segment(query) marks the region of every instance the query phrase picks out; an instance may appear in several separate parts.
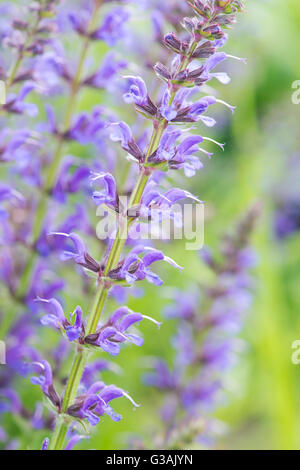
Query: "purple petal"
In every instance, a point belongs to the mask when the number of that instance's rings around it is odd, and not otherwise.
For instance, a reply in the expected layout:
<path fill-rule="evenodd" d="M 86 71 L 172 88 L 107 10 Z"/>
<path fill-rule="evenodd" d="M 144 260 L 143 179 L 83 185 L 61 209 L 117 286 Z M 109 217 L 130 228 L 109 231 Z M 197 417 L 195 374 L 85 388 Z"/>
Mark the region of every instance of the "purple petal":
<path fill-rule="evenodd" d="M 90 395 L 94 395 L 96 394 L 106 386 L 103 381 L 99 381 L 97 382 L 96 382 L 88 389 L 87 394 Z"/>
<path fill-rule="evenodd" d="M 83 439 L 87 439 L 88 437 L 84 435 L 80 435 L 76 434 L 77 435 L 72 436 L 68 442 L 65 448 L 65 450 L 72 450 L 75 445 L 81 440 Z"/>
<path fill-rule="evenodd" d="M 114 399 L 122 397 L 124 394 L 123 390 L 120 389 L 113 385 L 109 385 L 111 386 L 107 386 L 100 392 L 99 397 L 106 403 L 107 403 Z"/>
<path fill-rule="evenodd" d="M 227 57 L 226 53 L 222 52 L 217 52 L 219 53 L 214 54 L 206 60 L 206 62 L 204 66 L 206 71 L 210 72 L 213 69 L 221 62 L 225 60 Z"/>
<path fill-rule="evenodd" d="M 46 311 L 47 311 L 52 315 L 56 317 L 60 323 L 61 324 L 63 324 L 65 317 L 63 309 L 61 305 L 55 298 L 47 299 L 45 299 L 39 298 L 34 301 L 37 303 L 42 304 Z"/>
<path fill-rule="evenodd" d="M 74 326 L 67 326 L 65 329 L 66 335 L 68 339 L 70 342 L 75 341 L 81 336 L 81 328 L 77 328 Z"/>
<path fill-rule="evenodd" d="M 143 262 L 145 266 L 149 266 L 153 263 L 164 259 L 164 256 L 162 252 L 160 251 L 155 250 L 148 253 L 143 257 Z"/>
<path fill-rule="evenodd" d="M 110 129 L 112 129 L 112 131 L 110 135 L 111 140 L 116 141 L 120 141 L 122 145 L 122 146 L 129 145 L 127 144 L 133 140 L 133 139 L 130 127 L 124 122 L 117 122 L 119 123 L 114 123 L 110 125 Z"/>
<path fill-rule="evenodd" d="M 163 283 L 162 279 L 156 274 L 149 270 L 145 273 L 146 275 L 146 277 L 147 281 L 157 286 L 161 286 Z"/>
<path fill-rule="evenodd" d="M 118 328 L 121 332 L 125 332 L 129 327 L 135 323 L 140 322 L 143 318 L 143 316 L 139 313 L 131 313 L 127 315 L 121 320 L 121 321 L 118 327 Z"/>
<path fill-rule="evenodd" d="M 117 324 L 115 323 L 130 312 L 130 311 L 128 307 L 124 306 L 125 307 L 121 307 L 115 311 L 113 315 L 110 318 L 110 323 L 114 325 Z"/>
<path fill-rule="evenodd" d="M 198 150 L 198 144 L 203 142 L 203 138 L 200 136 L 192 136 L 183 140 L 183 142 L 178 146 L 177 150 L 178 154 L 183 155 L 189 154 L 193 153 Z M 197 146 L 196 148 L 194 147 Z"/>
<path fill-rule="evenodd" d="M 57 316 L 49 314 L 44 316 L 41 319 L 41 324 L 44 326 L 48 326 L 50 327 L 59 329 L 61 325 L 61 324 L 58 319 Z"/>
<path fill-rule="evenodd" d="M 120 352 L 120 344 L 109 341 L 109 338 L 112 337 L 117 334 L 117 330 L 112 327 L 108 327 L 103 330 L 99 336 L 98 341 L 99 346 L 105 351 L 113 355 L 118 355 Z"/>
<path fill-rule="evenodd" d="M 148 94 L 146 85 L 144 81 L 141 77 L 128 76 L 124 77 L 124 78 L 128 79 L 130 88 L 129 87 L 129 92 L 124 95 L 123 95 L 125 103 L 135 103 L 139 105 L 143 105 L 147 102 Z"/>
<path fill-rule="evenodd" d="M 100 173 L 98 174 L 94 174 L 92 178 L 92 182 L 97 182 L 96 181 L 101 183 L 103 181 L 105 185 L 105 200 L 108 202 L 115 202 L 117 197 L 117 193 L 116 184 L 114 177 L 109 173 Z M 97 198 L 101 197 L 101 193 L 96 192 Z"/>
<path fill-rule="evenodd" d="M 143 338 L 140 337 L 134 334 L 128 334 L 126 335 L 129 340 L 137 346 L 141 347 L 142 345 L 143 347 L 144 342 Z"/>

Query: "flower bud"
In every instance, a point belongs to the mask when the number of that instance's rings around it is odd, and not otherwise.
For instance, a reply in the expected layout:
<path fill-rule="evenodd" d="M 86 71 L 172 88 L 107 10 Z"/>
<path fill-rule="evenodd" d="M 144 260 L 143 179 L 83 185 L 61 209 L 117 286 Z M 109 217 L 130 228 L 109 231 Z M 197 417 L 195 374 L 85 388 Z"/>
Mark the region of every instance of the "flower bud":
<path fill-rule="evenodd" d="M 197 47 L 194 52 L 192 56 L 194 58 L 201 58 L 199 59 L 207 58 L 214 54 L 216 52 L 216 48 L 212 45 L 210 41 L 207 41 Z"/>
<path fill-rule="evenodd" d="M 213 7 L 210 1 L 198 0 L 194 0 L 194 2 L 190 2 L 191 7 L 200 15 L 205 17 L 208 18 L 212 15 L 213 11 Z"/>
<path fill-rule="evenodd" d="M 168 33 L 164 38 L 164 42 L 167 47 L 173 51 L 180 54 L 185 55 L 188 49 L 188 44 L 184 42 L 181 42 L 179 38 L 173 33 Z"/>
<path fill-rule="evenodd" d="M 17 19 L 16 18 L 13 22 L 13 28 L 20 30 L 26 31 L 28 27 L 28 23 L 24 21 Z"/>
<path fill-rule="evenodd" d="M 224 36 L 224 32 L 223 32 L 218 24 L 213 24 L 203 29 L 201 34 L 205 37 L 210 40 L 220 39 Z"/>

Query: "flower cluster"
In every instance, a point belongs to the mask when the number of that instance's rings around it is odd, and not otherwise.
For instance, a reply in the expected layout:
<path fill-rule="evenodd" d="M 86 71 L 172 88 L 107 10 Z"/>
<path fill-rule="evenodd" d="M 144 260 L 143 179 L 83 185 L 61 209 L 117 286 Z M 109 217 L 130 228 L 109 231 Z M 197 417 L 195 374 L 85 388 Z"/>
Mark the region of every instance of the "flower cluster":
<path fill-rule="evenodd" d="M 99 347 L 113 355 L 119 354 L 120 350 L 120 344 L 129 341 L 139 346 L 143 345 L 143 339 L 134 334 L 126 332 L 133 324 L 138 323 L 145 318 L 155 322 L 159 328 L 160 323 L 149 317 L 132 311 L 126 306 L 118 308 L 110 317 L 105 324 L 100 325 L 95 334 L 85 335 L 85 326 L 83 320 L 83 316 L 81 308 L 77 306 L 73 313 L 69 315 L 71 319 L 67 319 L 61 305 L 55 298 L 50 299 L 39 299 L 35 300 L 48 312 L 40 321 L 45 326 L 49 326 L 62 331 L 70 342 L 76 341 L 80 344 L 87 344 L 92 346 Z"/>
<path fill-rule="evenodd" d="M 206 443 L 210 442 L 216 430 L 209 415 L 223 400 L 226 389 L 226 372 L 232 368 L 241 349 L 242 342 L 235 337 L 242 327 L 245 315 L 250 309 L 252 297 L 253 281 L 249 271 L 256 265 L 256 255 L 248 242 L 254 227 L 260 209 L 255 205 L 242 220 L 234 233 L 224 237 L 221 247 L 221 257 L 215 256 L 207 249 L 202 254 L 203 261 L 213 273 L 215 281 L 201 287 L 205 294 L 204 299 L 200 299 L 196 292 L 174 292 L 176 302 L 168 307 L 165 312 L 166 317 L 177 320 L 177 332 L 171 342 L 176 354 L 172 367 L 160 359 L 154 365 L 154 371 L 144 376 L 147 384 L 158 388 L 165 396 L 161 414 L 166 428 L 160 437 L 159 445 L 165 448 L 183 448 L 195 441 Z"/>
<path fill-rule="evenodd" d="M 69 407 L 66 411 L 67 414 L 74 417 L 82 419 L 87 418 L 91 425 L 96 425 L 99 421 L 99 417 L 108 414 L 112 420 L 117 421 L 121 419 L 120 415 L 116 414 L 108 403 L 112 400 L 124 396 L 130 400 L 136 408 L 138 406 L 127 393 L 113 385 L 107 386 L 102 382 L 95 382 L 93 385 L 86 389 L 84 394 L 77 397 L 74 404 Z M 32 363 L 32 370 L 33 370 L 40 374 L 31 378 L 32 383 L 40 386 L 44 394 L 49 400 L 51 402 L 52 406 L 56 408 L 59 413 L 62 409 L 63 401 L 59 396 L 56 391 L 53 384 L 53 379 L 51 367 L 47 361 L 44 360 Z"/>

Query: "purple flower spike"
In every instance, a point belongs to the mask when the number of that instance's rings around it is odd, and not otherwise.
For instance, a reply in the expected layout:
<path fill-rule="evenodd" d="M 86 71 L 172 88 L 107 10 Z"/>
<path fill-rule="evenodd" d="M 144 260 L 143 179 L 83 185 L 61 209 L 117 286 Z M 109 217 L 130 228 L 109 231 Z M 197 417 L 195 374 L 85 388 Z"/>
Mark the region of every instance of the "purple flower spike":
<path fill-rule="evenodd" d="M 103 114 L 103 108 L 99 107 L 95 107 L 92 113 L 82 113 L 77 116 L 73 121 L 72 125 L 68 132 L 64 135 L 65 139 L 78 141 L 81 145 L 93 144 L 101 147 L 101 143 L 103 140 L 103 131 L 106 125 Z"/>
<path fill-rule="evenodd" d="M 183 140 L 183 142 L 178 146 L 177 150 L 177 154 L 176 156 L 181 158 L 181 159 L 194 153 L 199 150 L 198 144 L 203 142 L 203 138 L 200 136 L 190 136 Z"/>
<path fill-rule="evenodd" d="M 17 161 L 19 155 L 24 155 L 25 150 L 37 147 L 39 143 L 39 136 L 33 133 L 31 130 L 27 129 L 11 130 L 3 128 L 0 132 L 0 137 L 1 141 L 0 150 L 0 161 L 9 161 L 13 160 Z"/>
<path fill-rule="evenodd" d="M 185 175 L 188 177 L 194 176 L 197 170 L 200 170 L 203 166 L 200 160 L 196 157 L 193 154 L 199 151 L 204 151 L 197 145 L 203 142 L 203 138 L 200 136 L 191 136 L 184 139 L 182 143 L 178 146 L 175 158 L 173 159 L 179 163 L 176 165 L 178 169 L 183 167 Z M 213 154 L 207 154 L 210 156 Z"/>
<path fill-rule="evenodd" d="M 101 402 L 100 398 L 96 395 L 88 395 L 88 396 L 84 402 L 81 410 L 83 417 L 87 418 L 89 422 L 92 426 L 94 426 L 98 424 L 100 420 L 99 416 L 95 413 L 96 405 L 100 402 Z M 89 410 L 93 408 L 93 411 Z"/>
<path fill-rule="evenodd" d="M 16 200 L 18 202 L 22 202 L 22 204 L 25 200 L 23 196 L 20 193 L 9 186 L 2 184 L 0 186 L 0 201 L 2 201 L 12 199 Z"/>
<path fill-rule="evenodd" d="M 163 135 L 159 146 L 156 152 L 155 157 L 156 158 L 160 161 L 164 160 L 168 161 L 172 159 L 175 155 L 176 149 L 176 142 L 182 134 L 181 130 L 177 130 L 171 129 L 173 130 L 167 130 Z"/>
<path fill-rule="evenodd" d="M 159 191 L 153 191 L 145 192 L 142 203 L 147 207 L 151 207 L 152 204 L 161 208 L 165 207 L 169 208 L 173 205 L 180 200 L 187 198 L 191 198 L 199 203 L 203 202 L 187 191 L 183 190 L 179 188 L 173 188 L 168 191 L 162 195 Z M 151 216 L 151 210 L 149 214 Z"/>
<path fill-rule="evenodd" d="M 179 380 L 178 374 L 171 372 L 167 364 L 162 360 L 157 360 L 154 365 L 155 371 L 151 373 L 146 374 L 145 378 L 145 382 L 149 385 L 154 386 L 160 389 L 169 390 L 167 389 L 173 390 L 177 388 L 178 382 L 178 378 Z"/>
<path fill-rule="evenodd" d="M 133 140 L 132 133 L 130 127 L 124 122 L 117 122 L 119 123 L 114 123 L 110 125 L 110 129 L 112 129 L 112 131 L 110 135 L 110 138 L 114 141 L 120 141 L 123 148 L 128 146 Z"/>
<path fill-rule="evenodd" d="M 143 339 L 135 335 L 126 333 L 127 329 L 131 327 L 133 324 L 138 323 L 144 319 L 148 319 L 154 323 L 160 328 L 161 324 L 152 318 L 141 314 L 142 313 L 136 313 L 132 311 L 126 307 L 120 307 L 110 318 L 108 324 L 116 328 L 117 333 L 114 337 L 114 341 L 123 342 L 127 339 L 133 343 L 138 346 L 143 346 Z"/>
<path fill-rule="evenodd" d="M 103 388 L 99 394 L 100 402 L 96 407 L 96 411 L 101 417 L 104 413 L 109 415 L 113 421 L 120 421 L 122 418 L 122 416 L 115 413 L 112 408 L 108 404 L 109 402 L 117 398 L 125 397 L 132 403 L 135 409 L 140 406 L 129 396 L 129 394 L 118 387 L 111 385 Z"/>
<path fill-rule="evenodd" d="M 203 142 L 204 138 L 200 136 L 191 136 L 187 137 L 178 145 L 176 145 L 177 140 L 181 137 L 182 133 L 179 131 L 171 129 L 173 130 L 168 130 L 164 133 L 160 144 L 155 153 L 150 156 L 149 161 L 158 164 L 165 161 L 169 168 L 177 170 L 183 169 L 186 176 L 191 177 L 195 175 L 196 171 L 201 169 L 203 166 L 200 160 L 194 154 L 200 151 L 205 153 L 209 156 L 213 155 L 200 147 L 199 144 Z"/>
<path fill-rule="evenodd" d="M 55 0 L 43 0 L 22 6 L 20 19 L 16 17 L 18 1 L 0 8 L 1 16 L 0 35 L 4 48 L 0 61 L 0 79 L 7 84 L 8 96 L 1 108 L 0 161 L 5 163 L 1 173 L 6 181 L 10 174 L 24 192 L 26 199 L 7 185 L 0 185 L 0 242 L 4 248 L 0 254 L 0 277 L 5 285 L 5 296 L 25 311 L 8 327 L 7 367 L 0 379 L 0 412 L 15 414 L 28 421 L 34 430 L 55 428 L 50 447 L 70 449 L 83 437 L 75 433 L 75 420 L 95 426 L 105 414 L 118 423 L 122 417 L 110 406 L 114 399 L 125 397 L 138 406 L 123 389 L 103 383 L 101 375 L 103 370 L 119 371 L 118 367 L 103 359 L 81 368 L 83 352 L 101 350 L 115 357 L 126 342 L 141 347 L 144 341 L 136 330 L 145 319 L 160 327 L 161 323 L 152 318 L 123 306 L 115 310 L 102 322 L 106 299 L 113 295 L 118 302 L 136 281 L 147 281 L 158 286 L 164 282 L 151 268 L 156 262 L 163 261 L 178 269 L 183 269 L 157 249 L 135 244 L 136 234 L 142 239 L 149 225 L 171 217 L 176 227 L 181 221 L 174 204 L 186 198 L 202 203 L 193 194 L 172 185 L 173 178 L 165 177 L 166 171 L 181 170 L 189 178 L 203 167 L 197 152 L 212 155 L 200 146 L 207 140 L 224 147 L 212 139 L 197 135 L 195 122 L 212 127 L 216 120 L 206 115 L 210 106 L 220 102 L 233 112 L 234 107 L 213 96 L 205 96 L 206 83 L 215 78 L 226 85 L 230 79 L 226 73 L 215 71 L 221 62 L 230 56 L 218 51 L 228 38 L 224 31 L 234 23 L 236 13 L 242 9 L 241 0 L 135 1 L 142 9 L 154 2 L 156 11 L 152 12 L 155 40 L 162 42 L 166 49 L 154 70 L 163 87 L 149 81 L 158 101 L 152 102 L 143 77 L 129 75 L 119 84 L 117 76 L 125 68 L 140 70 L 143 65 L 150 69 L 143 44 L 127 35 L 128 10 L 121 5 L 129 0 L 119 0 L 117 6 L 110 10 L 111 0 L 79 0 L 80 8 L 68 13 L 68 7 Z M 178 292 L 179 300 L 172 310 L 172 316 L 178 324 L 178 332 L 171 342 L 175 350 L 173 368 L 160 360 L 149 381 L 169 393 L 164 405 L 167 424 L 162 432 L 163 442 L 156 441 L 158 447 L 174 448 L 177 443 L 195 446 L 197 438 L 203 438 L 202 427 L 210 420 L 203 413 L 205 406 L 214 404 L 223 384 L 217 375 L 231 362 L 236 343 L 230 337 L 250 303 L 249 286 L 253 283 L 246 270 L 252 266 L 253 258 L 245 243 L 250 227 L 237 230 L 234 239 L 225 238 L 219 257 L 206 257 L 207 267 L 213 270 L 215 282 L 206 286 L 204 302 L 185 291 L 188 301 Z M 93 194 L 94 202 L 128 221 L 128 230 L 109 230 L 106 250 L 100 263 L 93 259 L 79 233 L 97 244 L 87 204 L 70 195 L 82 190 L 90 192 L 86 185 L 92 170 L 92 182 L 100 185 Z M 89 297 L 94 287 L 95 293 L 86 330 L 81 307 L 77 306 L 70 316 L 54 297 L 64 286 L 51 255 L 59 250 L 61 260 L 72 260 L 83 279 L 81 294 Z M 132 129 L 116 115 L 114 107 L 97 106 L 90 111 L 75 112 L 84 102 L 77 101 L 87 87 L 92 100 L 107 102 L 107 90 L 113 94 L 111 103 L 117 104 L 122 92 L 126 103 L 132 103 L 139 117 Z M 14 372 L 26 376 L 33 371 L 31 382 L 39 386 L 50 404 L 51 413 L 44 413 L 40 402 L 28 408 L 14 391 Z M 41 311 L 41 324 L 60 330 L 63 338 L 51 351 L 45 341 L 45 353 L 55 361 L 53 374 L 50 365 L 30 344 L 39 337 L 33 317 Z M 117 153 L 108 140 L 109 134 L 111 140 L 119 143 L 134 167 L 126 169 L 120 183 L 129 203 L 123 206 L 120 201 L 116 176 L 123 168 L 118 166 Z M 100 65 L 94 62 L 92 41 L 105 41 L 110 47 L 120 40 L 126 56 L 119 58 L 109 52 Z M 25 118 L 37 116 L 38 108 L 30 99 L 31 93 L 41 93 L 46 110 L 46 123 L 37 124 L 33 121 L 28 131 L 24 127 Z M 133 45 L 143 53 L 138 68 L 129 63 Z M 4 448 L 19 447 L 17 440 L 12 440 L 0 429 Z M 71 48 L 63 35 L 70 30 L 81 56 L 76 58 L 77 47 Z M 76 353 L 69 376 L 64 376 L 70 350 Z M 65 389 L 62 398 L 56 391 L 53 378 Z M 176 33 L 165 34 L 165 21 L 173 26 Z M 152 129 L 139 125 L 143 118 L 151 120 Z M 96 284 L 91 284 L 84 270 L 92 271 Z M 84 156 L 84 161 L 67 153 L 72 149 Z M 49 438 L 42 443 L 42 450 L 49 449 Z M 201 427 L 192 422 L 197 421 L 200 410 Z M 66 437 L 64 431 L 66 424 L 71 425 Z M 49 97 L 55 108 L 50 107 L 45 97 Z M 12 58 L 7 53 L 7 48 L 13 49 Z M 52 233 L 48 238 L 47 227 L 51 227 Z M 185 33 L 177 28 L 182 23 Z M 134 295 L 140 289 L 134 286 Z M 188 442 L 191 435 L 195 442 Z"/>
<path fill-rule="evenodd" d="M 21 414 L 22 410 L 22 403 L 18 395 L 15 391 L 10 388 L 6 388 L 1 390 L 1 398 L 5 398 L 5 402 L 0 402 L 0 413 L 3 411 L 8 411 L 15 414 Z"/>

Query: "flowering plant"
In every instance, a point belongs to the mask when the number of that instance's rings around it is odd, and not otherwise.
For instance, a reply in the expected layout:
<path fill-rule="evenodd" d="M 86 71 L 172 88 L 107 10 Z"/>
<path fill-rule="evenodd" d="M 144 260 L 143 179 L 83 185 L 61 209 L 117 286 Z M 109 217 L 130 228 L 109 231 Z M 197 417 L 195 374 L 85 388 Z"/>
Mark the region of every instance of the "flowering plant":
<path fill-rule="evenodd" d="M 110 313 L 106 320 L 101 319 L 109 293 L 117 297 L 116 289 L 132 287 L 143 279 L 159 287 L 164 281 L 151 269 L 158 262 L 163 260 L 179 271 L 182 267 L 151 244 L 135 243 L 131 234 L 143 220 L 163 219 L 174 204 L 187 198 L 201 202 L 188 191 L 168 184 L 169 174 L 176 170 L 190 179 L 203 167 L 197 153 L 211 154 L 200 146 L 206 142 L 213 142 L 223 149 L 223 145 L 202 134 L 216 124 L 215 118 L 205 114 L 216 105 L 224 105 L 233 111 L 233 107 L 207 91 L 209 83 L 214 79 L 226 85 L 230 79 L 226 72 L 215 71 L 216 67 L 231 56 L 221 51 L 227 40 L 226 30 L 235 22 L 235 14 L 243 8 L 238 0 L 196 0 L 187 2 L 185 10 L 193 16 L 181 18 L 184 31 L 164 35 L 163 45 L 170 53 L 165 63 L 157 62 L 153 68 L 159 80 L 157 97 L 153 97 L 141 76 L 131 75 L 131 64 L 109 52 L 98 69 L 92 70 L 86 67 L 92 47 L 104 42 L 108 48 L 131 37 L 126 25 L 131 8 L 121 1 L 111 10 L 100 0 L 79 3 L 79 11 L 71 12 L 57 1 L 44 0 L 30 5 L 25 9 L 28 21 L 15 20 L 1 32 L 5 45 L 15 51 L 15 60 L 7 74 L 1 69 L 9 94 L 1 110 L 3 120 L 9 120 L 11 114 L 19 119 L 15 133 L 9 125 L 2 131 L 4 144 L 0 149 L 1 162 L 10 164 L 17 188 L 4 184 L 0 187 L 1 242 L 9 249 L 1 252 L 1 278 L 15 310 L 24 312 L 18 319 L 6 322 L 2 334 L 10 335 L 11 343 L 19 345 L 9 350 L 10 361 L 20 373 L 33 375 L 31 382 L 40 386 L 51 411 L 49 427 L 55 429 L 44 442 L 42 447 L 57 450 L 70 448 L 82 437 L 75 424 L 80 423 L 88 435 L 88 425 L 96 425 L 104 414 L 116 422 L 122 417 L 112 409 L 110 402 L 119 397 L 129 398 L 134 407 L 138 406 L 126 391 L 92 378 L 103 366 L 89 361 L 93 352 L 104 351 L 114 356 L 119 354 L 124 343 L 143 344 L 143 339 L 134 331 L 134 326 L 147 319 L 160 326 L 157 320 L 123 306 Z M 102 90 L 107 87 L 118 96 L 123 93 L 124 106 L 132 105 L 138 117 L 136 123 L 147 122 L 152 129 L 150 136 L 147 129 L 140 138 L 136 129 L 116 117 L 113 109 L 98 106 L 89 112 L 75 113 L 79 95 L 90 89 Z M 57 275 L 61 268 L 56 255 L 72 270 L 75 266 L 82 278 L 84 292 L 93 297 L 90 307 L 73 306 L 71 315 L 67 314 L 59 299 L 66 280 Z M 91 203 L 103 207 L 119 219 L 117 229 L 105 244 L 103 257 L 99 259 L 83 238 L 95 246 L 95 235 L 86 209 Z M 41 324 L 61 332 L 63 341 L 55 352 L 55 370 L 41 353 L 23 340 L 35 333 L 37 316 L 42 312 Z M 117 179 L 118 165 L 113 155 L 117 147 L 110 142 L 118 142 L 133 166 L 126 182 L 127 202 L 123 202 L 120 186 Z M 73 353 L 73 361 L 63 392 L 59 391 L 56 381 L 69 348 Z M 35 102 L 35 93 L 42 94 L 45 102 L 45 121 L 22 128 L 22 119 L 35 118 L 39 110 Z M 66 32 L 82 44 L 79 59 L 76 66 L 62 38 Z M 5 382 L 5 392 L 11 407 L 24 415 L 29 414 L 20 404 L 17 396 L 8 393 L 14 377 L 8 373 Z M 87 161 L 65 153 L 75 142 L 82 147 L 88 147 L 96 157 Z M 50 105 L 61 92 L 65 94 L 64 118 L 60 119 L 61 111 Z M 129 69 L 122 81 L 116 79 L 123 69 Z M 38 427 L 36 415 L 29 417 Z M 198 125 L 204 126 L 199 135 Z M 218 354 L 210 351 L 209 358 Z M 79 205 L 82 198 L 88 201 Z M 106 12 L 102 18 L 102 6 Z"/>

